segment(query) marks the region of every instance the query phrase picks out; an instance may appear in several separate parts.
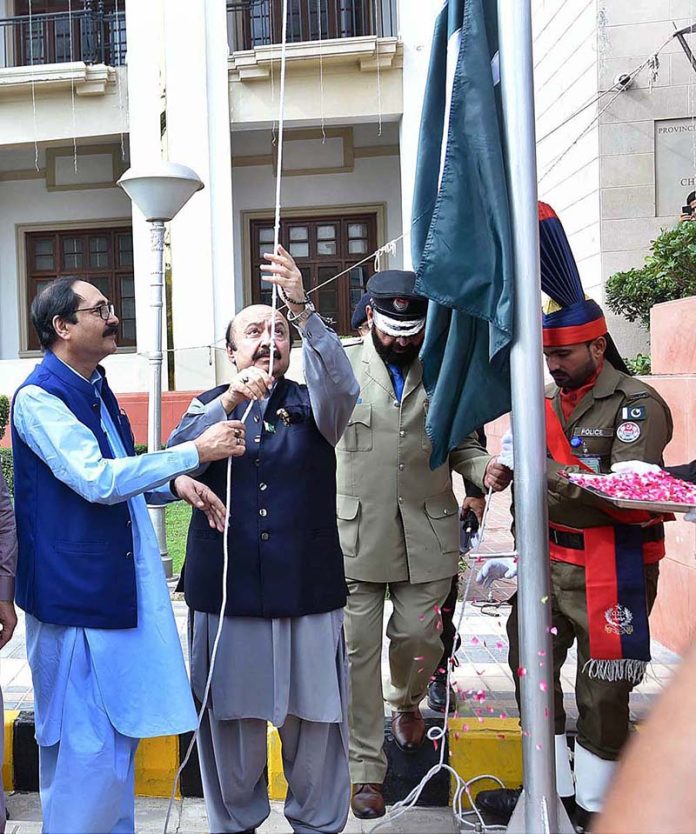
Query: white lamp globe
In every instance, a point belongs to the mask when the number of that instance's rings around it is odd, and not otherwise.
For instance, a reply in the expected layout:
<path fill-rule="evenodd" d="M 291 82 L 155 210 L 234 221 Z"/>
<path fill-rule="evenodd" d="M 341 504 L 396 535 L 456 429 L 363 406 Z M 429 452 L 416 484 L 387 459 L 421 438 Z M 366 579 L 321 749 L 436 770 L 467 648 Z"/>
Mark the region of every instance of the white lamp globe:
<path fill-rule="evenodd" d="M 159 161 L 140 168 L 130 168 L 118 179 L 118 184 L 142 213 L 147 221 L 170 221 L 188 201 L 192 195 L 203 188 L 204 184 L 195 172 L 189 167 L 171 162 Z"/>

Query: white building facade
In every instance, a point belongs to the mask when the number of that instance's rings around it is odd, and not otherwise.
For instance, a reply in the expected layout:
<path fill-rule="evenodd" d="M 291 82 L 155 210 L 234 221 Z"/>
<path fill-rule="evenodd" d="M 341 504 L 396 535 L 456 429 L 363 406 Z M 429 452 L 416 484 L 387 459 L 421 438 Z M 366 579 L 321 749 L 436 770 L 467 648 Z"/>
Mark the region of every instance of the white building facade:
<path fill-rule="evenodd" d="M 57 275 L 75 275 L 97 283 L 115 303 L 123 323 L 119 353 L 105 362 L 117 392 L 145 392 L 151 317 L 148 310 L 150 257 L 147 226 L 115 182 L 124 169 L 162 157 L 192 166 L 206 184 L 170 225 L 168 233 L 168 373 L 163 386 L 196 391 L 225 379 L 224 332 L 229 318 L 245 304 L 267 297 L 258 277 L 262 252 L 272 248 L 280 81 L 280 3 L 269 0 L 199 0 L 193 3 L 129 0 L 102 2 L 33 1 L 31 11 L 18 0 L 0 0 L 0 33 L 4 48 L 0 57 L 0 359 L 0 391 L 10 395 L 40 357 L 27 312 L 37 290 Z M 399 236 L 410 221 L 401 192 L 411 192 L 420 99 L 437 2 L 399 30 L 402 11 L 395 0 L 295 0 L 289 3 L 281 239 L 296 257 L 310 289 L 345 269 L 345 277 L 316 292 L 315 302 L 343 333 L 350 333 L 350 313 L 374 267 L 371 261 L 354 266 L 381 245 Z M 395 267 L 404 264 L 403 244 L 390 259 Z M 402 155 L 401 133 L 409 137 Z"/>
<path fill-rule="evenodd" d="M 228 319 L 245 304 L 267 297 L 258 277 L 262 254 L 272 245 L 280 81 L 280 0 L 0 0 L 0 393 L 11 394 L 40 357 L 27 312 L 37 290 L 56 275 L 75 275 L 98 284 L 115 303 L 122 322 L 121 349 L 105 363 L 116 392 L 146 392 L 151 318 L 149 308 L 149 240 L 146 225 L 115 182 L 124 169 L 163 157 L 192 167 L 206 184 L 168 228 L 167 365 L 163 388 L 202 390 L 223 381 L 228 373 L 223 337 Z M 350 313 L 375 266 L 371 261 L 355 266 L 377 248 L 408 231 L 422 96 L 433 24 L 441 0 L 289 0 L 281 239 L 297 259 L 310 290 L 344 270 L 346 275 L 315 293 L 315 304 L 348 334 Z M 659 228 L 674 222 L 689 188 L 680 187 L 663 215 L 674 160 L 661 137 L 684 136 L 692 116 L 695 73 L 676 40 L 663 51 L 656 84 L 649 90 L 647 70 L 623 93 L 599 95 L 662 44 L 676 24 L 686 26 L 696 0 L 534 0 L 540 197 L 555 206 L 570 234 L 588 292 L 602 300 L 604 281 L 615 271 L 639 264 Z M 616 331 L 625 356 L 642 348 L 645 337 L 633 325 Z M 408 235 L 388 259 L 390 267 L 410 266 Z M 656 186 L 656 166 L 666 186 Z M 682 179 L 694 176 L 687 163 Z"/>

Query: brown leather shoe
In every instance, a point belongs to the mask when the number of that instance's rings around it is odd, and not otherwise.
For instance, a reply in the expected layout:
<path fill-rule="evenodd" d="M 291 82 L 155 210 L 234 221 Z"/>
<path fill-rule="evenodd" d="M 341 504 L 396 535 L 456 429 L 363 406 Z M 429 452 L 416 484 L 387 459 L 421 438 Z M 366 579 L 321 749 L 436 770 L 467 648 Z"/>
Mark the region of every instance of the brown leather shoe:
<path fill-rule="evenodd" d="M 352 789 L 351 808 L 355 817 L 361 819 L 375 819 L 385 815 L 385 807 L 382 784 L 376 783 L 358 783 L 353 785 Z"/>
<path fill-rule="evenodd" d="M 421 747 L 425 739 L 426 728 L 424 720 L 418 708 L 407 711 L 400 711 L 393 714 L 391 727 L 394 739 L 398 747 L 405 752 L 415 752 Z"/>

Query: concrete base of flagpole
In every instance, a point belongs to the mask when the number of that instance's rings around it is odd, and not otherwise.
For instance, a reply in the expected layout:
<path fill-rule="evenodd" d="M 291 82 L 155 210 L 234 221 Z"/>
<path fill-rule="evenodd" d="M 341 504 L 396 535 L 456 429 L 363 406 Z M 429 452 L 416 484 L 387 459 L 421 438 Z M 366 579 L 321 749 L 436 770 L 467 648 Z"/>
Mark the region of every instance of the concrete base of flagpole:
<path fill-rule="evenodd" d="M 523 790 L 521 794 L 506 830 L 506 834 L 537 834 L 537 832 L 528 832 L 525 826 L 525 808 L 527 800 L 526 792 Z M 558 834 L 574 834 L 575 829 L 560 798 L 556 795 L 557 808 L 556 810 L 558 825 L 557 830 Z M 547 821 L 543 834 L 555 834 L 555 832 L 551 832 L 548 823 L 548 816 L 545 814 Z"/>

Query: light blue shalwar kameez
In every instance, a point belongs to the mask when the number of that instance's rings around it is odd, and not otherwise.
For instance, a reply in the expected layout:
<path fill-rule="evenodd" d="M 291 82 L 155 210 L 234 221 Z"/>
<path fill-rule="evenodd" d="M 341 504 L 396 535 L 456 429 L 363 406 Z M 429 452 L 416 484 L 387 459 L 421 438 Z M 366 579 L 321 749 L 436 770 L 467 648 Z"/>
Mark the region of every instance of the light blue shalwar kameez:
<path fill-rule="evenodd" d="M 27 650 L 34 686 L 36 735 L 40 753 L 40 784 L 44 831 L 48 834 L 93 834 L 134 832 L 134 758 L 139 739 L 188 731 L 196 727 L 196 716 L 156 538 L 142 493 L 148 490 L 148 503 L 164 503 L 174 499 L 167 485 L 170 479 L 198 466 L 198 452 L 191 442 L 175 449 L 129 458 L 108 412 L 102 402 L 101 421 L 116 459 L 102 459 L 95 436 L 70 412 L 62 401 L 33 385 L 20 390 L 13 409 L 14 424 L 23 440 L 51 467 L 55 475 L 89 501 L 111 504 L 127 500 L 132 520 L 139 625 L 133 629 L 112 630 L 59 626 L 40 622 L 32 616 L 26 616 Z M 96 372 L 90 381 L 100 390 L 102 377 Z"/>

